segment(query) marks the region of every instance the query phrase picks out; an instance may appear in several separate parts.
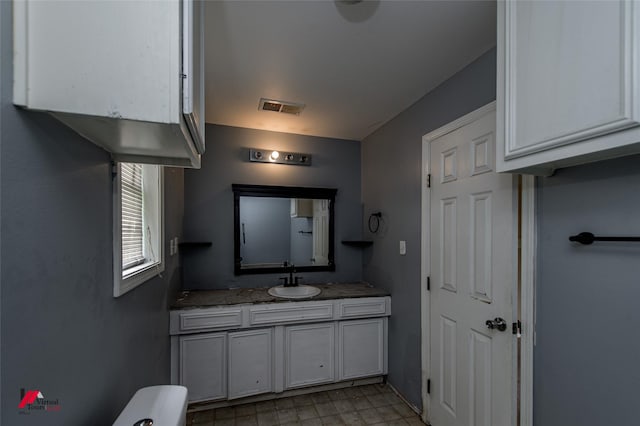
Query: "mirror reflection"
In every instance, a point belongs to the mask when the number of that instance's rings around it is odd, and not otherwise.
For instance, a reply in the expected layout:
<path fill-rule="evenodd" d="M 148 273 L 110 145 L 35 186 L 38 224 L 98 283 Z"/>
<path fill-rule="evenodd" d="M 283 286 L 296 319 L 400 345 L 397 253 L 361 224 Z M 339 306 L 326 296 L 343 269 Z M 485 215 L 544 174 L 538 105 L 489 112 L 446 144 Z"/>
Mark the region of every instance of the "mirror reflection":
<path fill-rule="evenodd" d="M 299 266 L 325 266 L 329 264 L 328 253 L 329 242 L 328 227 L 329 212 L 328 210 L 329 200 L 323 199 L 286 198 L 270 197 L 252 197 L 242 196 L 239 201 L 240 205 L 240 231 L 241 237 L 240 252 L 242 268 L 273 267 L 282 266 L 284 262 Z"/>
<path fill-rule="evenodd" d="M 234 184 L 234 228 L 235 274 L 281 273 L 285 265 L 294 265 L 297 271 L 320 271 L 335 270 L 333 253 L 334 235 L 333 215 L 336 190 L 327 188 L 308 188 Z"/>

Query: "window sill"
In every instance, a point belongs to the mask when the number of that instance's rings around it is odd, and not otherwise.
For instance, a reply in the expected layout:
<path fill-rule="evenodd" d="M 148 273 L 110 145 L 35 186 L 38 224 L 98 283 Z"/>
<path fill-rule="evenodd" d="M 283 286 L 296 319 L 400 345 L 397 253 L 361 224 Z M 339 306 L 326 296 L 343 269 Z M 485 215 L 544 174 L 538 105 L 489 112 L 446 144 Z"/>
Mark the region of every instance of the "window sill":
<path fill-rule="evenodd" d="M 124 272 L 122 278 L 117 278 L 114 287 L 114 297 L 118 297 L 132 290 L 143 283 L 156 276 L 161 274 L 164 270 L 164 262 L 150 262 L 131 268 Z"/>

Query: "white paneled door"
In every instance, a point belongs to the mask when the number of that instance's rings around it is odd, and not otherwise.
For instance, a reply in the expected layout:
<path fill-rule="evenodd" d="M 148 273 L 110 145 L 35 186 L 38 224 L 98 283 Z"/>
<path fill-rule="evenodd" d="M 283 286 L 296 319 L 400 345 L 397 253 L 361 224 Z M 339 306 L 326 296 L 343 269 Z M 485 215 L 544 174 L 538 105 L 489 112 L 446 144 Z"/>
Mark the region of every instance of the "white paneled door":
<path fill-rule="evenodd" d="M 314 265 L 328 265 L 329 259 L 329 242 L 328 238 L 329 232 L 329 200 L 313 200 L 313 257 L 312 261 Z"/>
<path fill-rule="evenodd" d="M 430 307 L 429 321 L 430 343 L 430 396 L 429 419 L 434 426 L 507 426 L 511 424 L 512 408 L 512 294 L 516 257 L 514 248 L 514 192 L 512 175 L 500 175 L 494 172 L 495 111 L 490 111 L 482 116 L 433 140 L 429 149 L 430 195 L 429 199 Z"/>

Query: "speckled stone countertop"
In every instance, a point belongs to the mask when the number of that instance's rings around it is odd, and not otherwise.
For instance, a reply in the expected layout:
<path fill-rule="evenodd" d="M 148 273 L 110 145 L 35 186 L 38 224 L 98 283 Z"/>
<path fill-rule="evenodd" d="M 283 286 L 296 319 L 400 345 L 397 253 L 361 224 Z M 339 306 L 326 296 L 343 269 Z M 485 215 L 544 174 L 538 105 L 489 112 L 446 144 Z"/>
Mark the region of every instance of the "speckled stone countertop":
<path fill-rule="evenodd" d="M 194 290 L 181 292 L 175 302 L 171 307 L 172 310 L 208 307 L 226 305 L 269 303 L 349 298 L 390 296 L 389 292 L 363 282 L 355 283 L 339 283 L 311 284 L 321 289 L 321 293 L 311 298 L 299 299 L 287 299 L 275 297 L 268 294 L 268 288 L 225 289 L 221 290 Z"/>

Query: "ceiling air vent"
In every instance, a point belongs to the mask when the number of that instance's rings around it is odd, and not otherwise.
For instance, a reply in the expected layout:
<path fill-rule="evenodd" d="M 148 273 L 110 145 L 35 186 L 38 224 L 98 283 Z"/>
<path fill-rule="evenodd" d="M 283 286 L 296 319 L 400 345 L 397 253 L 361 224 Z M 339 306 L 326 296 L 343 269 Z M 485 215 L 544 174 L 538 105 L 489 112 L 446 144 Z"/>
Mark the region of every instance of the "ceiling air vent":
<path fill-rule="evenodd" d="M 299 115 L 305 107 L 305 104 L 296 103 L 292 102 L 275 100 L 260 98 L 259 110 L 271 111 L 295 115 Z"/>

